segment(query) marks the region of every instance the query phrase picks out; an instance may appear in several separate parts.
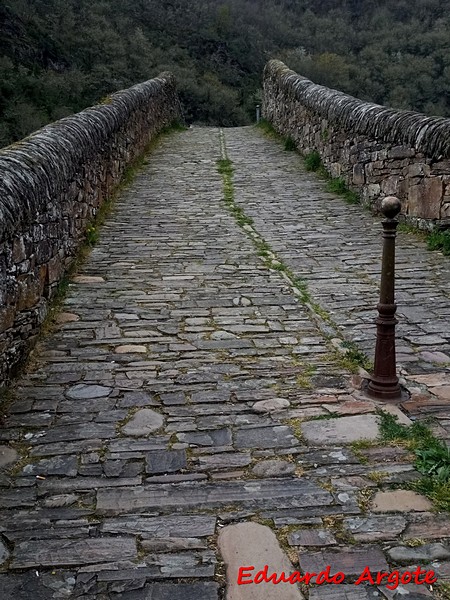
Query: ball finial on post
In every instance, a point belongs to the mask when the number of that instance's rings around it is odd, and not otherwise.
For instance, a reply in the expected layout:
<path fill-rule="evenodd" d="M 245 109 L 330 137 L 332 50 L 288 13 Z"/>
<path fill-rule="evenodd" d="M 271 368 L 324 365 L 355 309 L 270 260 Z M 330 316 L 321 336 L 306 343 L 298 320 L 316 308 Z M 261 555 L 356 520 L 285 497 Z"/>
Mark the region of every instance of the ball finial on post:
<path fill-rule="evenodd" d="M 397 197 L 393 196 L 389 196 L 384 198 L 381 204 L 381 211 L 385 216 L 386 218 L 393 219 L 400 213 L 401 209 L 401 202 Z"/>

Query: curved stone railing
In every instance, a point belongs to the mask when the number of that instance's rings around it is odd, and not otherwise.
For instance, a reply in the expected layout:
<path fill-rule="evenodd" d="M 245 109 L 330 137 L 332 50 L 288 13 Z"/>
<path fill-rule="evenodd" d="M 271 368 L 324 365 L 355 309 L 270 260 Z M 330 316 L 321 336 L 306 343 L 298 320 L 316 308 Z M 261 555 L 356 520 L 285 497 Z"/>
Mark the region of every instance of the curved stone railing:
<path fill-rule="evenodd" d="M 162 129 L 180 118 L 180 107 L 173 76 L 165 73 L 154 79 L 112 95 L 103 103 L 49 125 L 27 138 L 0 151 L 0 381 L 4 381 L 23 358 L 31 346 L 46 315 L 48 302 L 75 255 L 88 225 L 105 199 L 110 196 L 120 181 L 126 167 L 142 154 L 149 143 Z"/>
<path fill-rule="evenodd" d="M 293 139 L 301 153 L 319 152 L 325 167 L 331 176 L 342 178 L 349 187 L 360 192 L 363 203 L 378 210 L 384 196 L 397 195 L 402 203 L 402 212 L 407 219 L 424 228 L 432 228 L 437 222 L 445 223 L 450 221 L 450 118 L 430 117 L 412 111 L 401 111 L 362 101 L 338 91 L 318 85 L 292 71 L 280 61 L 272 60 L 266 66 L 264 73 L 263 115 L 278 132 Z"/>

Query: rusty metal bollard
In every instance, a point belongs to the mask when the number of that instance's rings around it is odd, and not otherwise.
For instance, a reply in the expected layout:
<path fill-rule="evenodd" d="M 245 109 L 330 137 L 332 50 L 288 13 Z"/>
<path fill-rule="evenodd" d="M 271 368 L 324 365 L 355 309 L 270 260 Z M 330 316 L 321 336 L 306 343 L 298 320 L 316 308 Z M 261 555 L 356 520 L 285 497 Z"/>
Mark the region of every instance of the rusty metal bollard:
<path fill-rule="evenodd" d="M 380 300 L 377 306 L 379 316 L 376 320 L 377 330 L 377 335 L 375 353 L 374 372 L 366 392 L 372 397 L 388 401 L 393 401 L 402 399 L 402 393 L 396 371 L 395 328 L 398 321 L 395 316 L 396 307 L 394 295 L 395 289 L 395 240 L 398 221 L 395 217 L 399 214 L 401 207 L 400 201 L 393 195 L 382 200 L 381 209 L 386 218 L 382 221 L 383 231 L 383 249 L 380 294 Z"/>

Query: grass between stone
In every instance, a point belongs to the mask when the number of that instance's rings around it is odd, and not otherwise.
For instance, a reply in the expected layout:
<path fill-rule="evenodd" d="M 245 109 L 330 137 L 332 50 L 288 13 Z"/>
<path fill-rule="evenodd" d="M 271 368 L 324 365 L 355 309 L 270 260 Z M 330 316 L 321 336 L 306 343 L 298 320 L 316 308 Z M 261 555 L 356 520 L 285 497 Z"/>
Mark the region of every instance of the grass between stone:
<path fill-rule="evenodd" d="M 402 222 L 397 226 L 397 231 L 402 233 L 415 235 L 418 238 L 426 242 L 428 250 L 435 251 L 441 251 L 446 256 L 450 256 L 450 229 L 444 230 L 436 230 L 429 232 L 423 230 L 409 223 Z"/>
<path fill-rule="evenodd" d="M 227 155 L 223 132 L 221 130 L 219 135 L 221 151 L 221 157 L 217 162 L 217 169 L 223 180 L 223 196 L 228 208 L 238 223 L 252 240 L 257 250 L 258 254 L 263 260 L 267 268 L 281 273 L 289 284 L 293 292 L 310 311 L 314 317 L 319 328 L 329 343 L 333 337 L 339 338 L 341 342 L 338 348 L 333 347 L 331 354 L 333 359 L 341 368 L 354 373 L 358 372 L 359 368 L 370 370 L 372 365 L 367 356 L 352 342 L 344 340 L 337 325 L 333 322 L 328 312 L 312 299 L 308 289 L 306 281 L 296 276 L 292 271 L 276 254 L 268 243 L 255 229 L 253 219 L 245 214 L 244 210 L 236 204 L 233 183 L 234 166 L 232 162 Z M 269 123 L 262 121 L 257 126 L 266 134 L 279 141 L 280 137 Z M 303 387 L 308 387 L 303 381 Z"/>
<path fill-rule="evenodd" d="M 380 435 L 382 441 L 402 446 L 412 451 L 415 455 L 415 468 L 423 475 L 420 479 L 409 484 L 412 489 L 421 493 L 428 497 L 438 510 L 450 511 L 450 450 L 444 442 L 435 437 L 431 430 L 424 423 L 416 421 L 409 427 L 399 423 L 396 416 L 380 411 L 378 415 L 380 420 Z"/>
<path fill-rule="evenodd" d="M 318 151 L 315 150 L 303 156 L 304 164 L 307 171 L 314 172 L 322 178 L 326 180 L 326 190 L 340 196 L 349 204 L 360 204 L 360 198 L 358 193 L 350 189 L 342 178 L 334 178 L 330 176 L 324 166 Z M 263 119 L 257 126 L 265 135 L 282 143 L 286 151 L 297 151 L 297 147 L 294 139 L 290 136 L 284 137 L 277 132 L 271 124 Z"/>

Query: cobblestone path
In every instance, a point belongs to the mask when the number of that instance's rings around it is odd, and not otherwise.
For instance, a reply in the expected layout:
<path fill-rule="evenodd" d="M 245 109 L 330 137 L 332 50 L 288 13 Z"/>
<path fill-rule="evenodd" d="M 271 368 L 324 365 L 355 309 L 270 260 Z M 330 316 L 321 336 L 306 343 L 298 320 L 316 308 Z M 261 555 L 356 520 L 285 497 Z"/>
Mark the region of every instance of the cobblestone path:
<path fill-rule="evenodd" d="M 367 400 L 337 357 L 330 339 L 341 331 L 369 351 L 380 243 L 376 219 L 322 191 L 322 184 L 301 171 L 300 159 L 249 128 L 221 132 L 212 129 L 194 129 L 163 140 L 133 184 L 121 195 L 82 271 L 74 278 L 55 327 L 36 348 L 31 366 L 14 387 L 0 436 L 0 600 L 40 600 L 72 598 L 87 600 L 220 600 L 278 600 L 395 599 L 398 591 L 379 586 L 352 585 L 362 570 L 387 571 L 429 562 L 442 580 L 450 576 L 449 518 L 433 512 L 428 500 L 405 489 L 417 476 L 406 450 L 378 445 L 377 403 Z M 448 366 L 438 362 L 449 349 L 448 259 L 425 252 L 420 242 L 408 236 L 400 242 L 401 361 L 412 396 L 410 413 L 439 411 L 441 435 L 447 434 Z M 346 584 L 297 588 L 289 584 L 236 585 L 238 561 L 271 568 L 317 572 L 329 565 L 347 576 Z M 330 313 L 338 330 L 327 331 L 277 265 L 277 259 L 307 280 L 311 297 Z M 233 163 L 235 200 L 228 198 L 215 163 L 226 151 Z M 400 592 L 411 599 L 432 597 L 428 586 L 405 585 Z M 264 240 L 273 250 L 272 269 L 259 254 Z M 251 226 L 240 208 L 255 221 Z"/>

